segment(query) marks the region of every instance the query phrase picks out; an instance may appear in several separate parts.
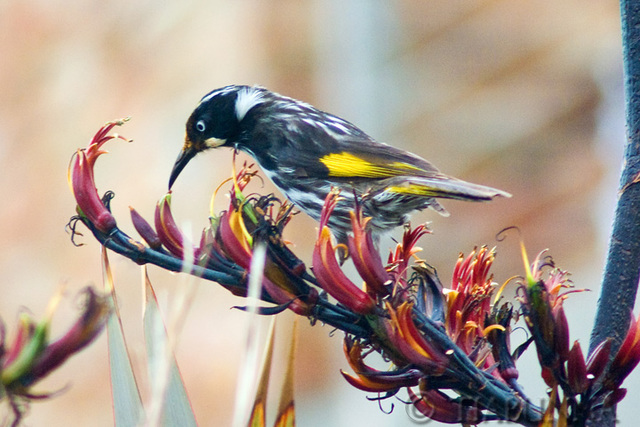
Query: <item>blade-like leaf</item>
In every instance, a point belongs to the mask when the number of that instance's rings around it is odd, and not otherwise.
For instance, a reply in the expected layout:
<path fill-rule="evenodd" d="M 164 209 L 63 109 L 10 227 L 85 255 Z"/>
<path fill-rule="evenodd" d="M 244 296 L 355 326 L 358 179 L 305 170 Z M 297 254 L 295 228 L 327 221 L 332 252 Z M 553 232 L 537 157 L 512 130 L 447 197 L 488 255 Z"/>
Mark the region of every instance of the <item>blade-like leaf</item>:
<path fill-rule="evenodd" d="M 139 391 L 134 375 L 125 340 L 118 306 L 116 301 L 112 275 L 106 250 L 103 246 L 102 251 L 103 281 L 106 293 L 110 298 L 115 313 L 107 320 L 107 329 L 110 369 L 112 397 L 112 402 L 116 427 L 126 427 L 140 425 L 145 416 Z"/>
<path fill-rule="evenodd" d="M 275 322 L 276 318 L 272 317 L 269 329 L 266 345 L 262 359 L 262 368 L 251 415 L 248 425 L 252 427 L 264 427 L 266 424 L 266 404 L 268 388 L 270 378 L 272 363 L 274 342 L 275 330 Z"/>
<path fill-rule="evenodd" d="M 249 419 L 258 370 L 259 358 L 258 350 L 259 342 L 258 336 L 261 322 L 258 317 L 255 303 L 248 306 L 248 327 L 246 331 L 246 349 L 242 354 L 242 358 L 239 367 L 235 404 L 232 426 L 237 427 L 245 427 Z M 254 300 L 258 300 L 261 293 L 264 268 L 266 256 L 266 244 L 259 242 L 254 246 L 250 267 L 250 271 L 248 293 L 248 297 Z"/>
<path fill-rule="evenodd" d="M 294 368 L 297 326 L 297 318 L 295 318 L 293 326 L 287 368 L 280 396 L 279 407 L 274 426 L 277 427 L 295 427 L 294 383 Z"/>
<path fill-rule="evenodd" d="M 158 304 L 156 296 L 145 269 L 144 270 L 145 292 L 145 303 L 143 320 L 145 340 L 147 351 L 148 369 L 151 386 L 151 397 L 149 416 L 152 425 L 156 425 L 169 426 L 198 426 L 177 364 L 175 359 Z"/>

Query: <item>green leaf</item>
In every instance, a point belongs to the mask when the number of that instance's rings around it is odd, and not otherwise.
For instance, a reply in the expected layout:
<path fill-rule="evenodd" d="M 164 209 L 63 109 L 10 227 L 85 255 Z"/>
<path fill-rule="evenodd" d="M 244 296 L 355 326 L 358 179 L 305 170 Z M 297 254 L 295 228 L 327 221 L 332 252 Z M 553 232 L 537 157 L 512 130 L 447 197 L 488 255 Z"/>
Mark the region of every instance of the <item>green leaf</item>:
<path fill-rule="evenodd" d="M 110 269 L 106 250 L 103 246 L 102 251 L 103 277 L 105 290 L 111 301 L 114 311 L 107 321 L 107 329 L 112 398 L 115 423 L 115 427 L 124 427 L 140 425 L 145 415 L 138 387 L 134 375 L 125 340 L 118 306 L 116 301 L 112 275 Z"/>
<path fill-rule="evenodd" d="M 152 397 L 149 411 L 150 425 L 175 426 L 198 426 L 174 355 L 162 316 L 160 312 L 156 296 L 145 269 L 145 304 L 143 321 L 148 364 L 148 369 L 151 386 L 151 393 Z"/>

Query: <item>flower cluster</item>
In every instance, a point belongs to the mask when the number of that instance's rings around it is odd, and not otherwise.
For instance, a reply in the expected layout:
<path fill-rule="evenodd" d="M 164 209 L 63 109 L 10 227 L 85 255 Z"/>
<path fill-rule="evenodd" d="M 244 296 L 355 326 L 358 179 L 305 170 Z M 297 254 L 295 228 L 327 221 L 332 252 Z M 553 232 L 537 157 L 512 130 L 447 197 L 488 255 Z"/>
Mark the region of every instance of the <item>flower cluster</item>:
<path fill-rule="evenodd" d="M 23 410 L 22 406 L 35 398 L 47 397 L 50 395 L 34 393 L 32 389 L 35 384 L 56 369 L 71 356 L 81 350 L 93 341 L 103 329 L 111 312 L 111 306 L 106 298 L 98 294 L 90 287 L 84 290 L 85 300 L 81 316 L 63 336 L 54 341 L 50 341 L 49 336 L 51 316 L 59 300 L 59 296 L 52 300 L 48 318 L 40 322 L 35 321 L 27 312 L 21 314 L 11 343 L 5 342 L 5 332 L 4 325 L 0 323 L 0 400 L 8 398 L 14 413 L 14 425 L 19 424 Z"/>
<path fill-rule="evenodd" d="M 530 267 L 523 247 L 523 257 L 525 261 L 526 277 L 519 289 L 523 316 L 535 345 L 541 368 L 542 377 L 551 390 L 550 401 L 545 418 L 553 419 L 554 411 L 558 408 L 558 417 L 571 425 L 584 425 L 591 410 L 601 405 L 609 407 L 620 401 L 627 391 L 619 386 L 640 361 L 640 326 L 631 314 L 631 323 L 624 341 L 615 355 L 611 355 L 612 341 L 608 339 L 599 344 L 591 353 L 586 361 L 579 342 L 575 341 L 570 345 L 569 326 L 564 312 L 563 303 L 571 293 L 583 291 L 574 288 L 568 278 L 568 273 L 554 266 L 552 261 L 544 256 L 544 252 L 540 253 Z M 545 267 L 550 269 L 544 279 Z"/>
<path fill-rule="evenodd" d="M 566 273 L 555 268 L 547 279 L 542 281 L 543 259 L 538 257 L 520 285 L 519 308 L 499 298 L 502 292 L 489 272 L 495 257 L 495 249 L 475 248 L 468 256 L 460 255 L 455 265 L 450 288 L 443 287 L 433 267 L 417 257 L 417 241 L 430 231 L 424 226 L 406 228 L 403 237 L 384 263 L 368 229 L 368 223 L 358 199 L 351 214 L 352 233 L 346 245 L 336 245 L 328 222 L 340 196 L 337 188 L 326 197 L 310 269 L 291 251 L 281 236 L 284 228 L 291 218 L 292 206 L 272 196 L 246 195 L 242 192 L 256 173 L 249 164 L 233 174 L 229 208 L 211 219 L 197 246 L 187 242 L 171 214 L 171 194 L 167 194 L 157 205 L 153 227 L 132 209 L 132 222 L 145 244 L 125 235 L 115 224 L 107 203 L 103 203 L 95 190 L 92 168 L 110 129 L 121 121 L 103 127 L 85 150 L 79 150 L 70 174 L 80 219 L 103 245 L 139 263 L 150 263 L 174 271 L 184 271 L 221 284 L 238 296 L 247 296 L 247 279 L 257 243 L 266 245 L 261 299 L 276 306 L 258 308 L 261 314 L 273 314 L 286 309 L 345 331 L 344 352 L 353 373 L 341 372 L 351 385 L 386 399 L 404 389 L 417 412 L 440 422 L 474 424 L 487 420 L 509 420 L 525 425 L 537 425 L 557 408 L 565 408 L 560 416 L 572 421 L 598 398 L 611 405 L 624 396 L 620 384 L 640 359 L 640 328 L 634 319 L 627 338 L 607 369 L 612 344 L 607 340 L 585 361 L 577 342 L 570 349 L 568 327 L 562 304 L 570 292 Z M 517 358 L 534 341 L 546 383 L 554 390 L 551 397 L 555 400 L 562 389 L 565 400 L 546 411 L 533 406 L 518 383 Z M 525 320 L 532 337 L 512 351 L 509 335 L 520 313 Z M 344 272 L 341 261 L 350 257 L 359 276 L 357 283 Z M 387 370 L 374 369 L 366 359 L 376 354 L 390 364 Z"/>

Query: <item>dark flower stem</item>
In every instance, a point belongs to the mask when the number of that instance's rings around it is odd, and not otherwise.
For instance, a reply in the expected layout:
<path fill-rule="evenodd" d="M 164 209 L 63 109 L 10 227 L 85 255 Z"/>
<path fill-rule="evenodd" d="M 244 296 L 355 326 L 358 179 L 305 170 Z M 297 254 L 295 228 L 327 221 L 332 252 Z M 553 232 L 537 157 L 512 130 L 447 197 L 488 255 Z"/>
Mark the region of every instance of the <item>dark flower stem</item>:
<path fill-rule="evenodd" d="M 161 251 L 153 250 L 149 248 L 139 247 L 132 245 L 133 240 L 119 229 L 115 229 L 108 234 L 101 233 L 91 224 L 87 224 L 98 240 L 106 247 L 140 264 L 150 263 L 161 266 L 171 271 L 178 272 L 182 271 L 185 267 L 181 260 Z M 190 274 L 228 286 L 243 286 L 246 279 L 245 273 L 238 271 L 220 272 L 205 268 L 194 264 L 191 268 Z"/>
<path fill-rule="evenodd" d="M 613 338 L 613 346 L 611 354 L 615 353 L 627 331 L 633 306 L 636 296 L 638 281 L 640 274 L 640 184 L 640 119 L 640 0 L 621 0 L 625 88 L 627 133 L 627 139 L 624 166 L 621 177 L 618 202 L 601 291 L 595 323 L 591 337 L 590 352 L 607 337 Z"/>
<path fill-rule="evenodd" d="M 589 354 L 609 336 L 613 339 L 612 356 L 616 353 L 627 331 L 633 306 L 636 296 L 640 271 L 640 184 L 640 117 L 640 0 L 620 0 L 622 32 L 627 138 L 623 169 L 620 182 L 619 195 L 609 249 L 594 326 L 592 331 Z M 599 426 L 613 426 L 615 422 L 615 410 L 597 422 Z"/>
<path fill-rule="evenodd" d="M 134 261 L 139 264 L 153 264 L 174 272 L 180 272 L 185 270 L 185 263 L 180 259 L 175 257 L 163 250 L 157 250 L 143 246 L 117 228 L 108 233 L 100 231 L 89 221 L 82 221 L 91 231 L 99 242 L 107 248 Z M 312 314 L 313 318 L 343 331 L 362 338 L 371 336 L 372 332 L 367 322 L 361 317 L 339 306 L 332 304 L 325 300 L 320 299 L 315 306 Z M 238 295 L 246 290 L 246 274 L 244 270 L 229 269 L 225 272 L 215 270 L 197 265 L 191 265 L 189 274 L 211 281 L 216 282 Z M 264 301 L 273 302 L 263 296 Z"/>

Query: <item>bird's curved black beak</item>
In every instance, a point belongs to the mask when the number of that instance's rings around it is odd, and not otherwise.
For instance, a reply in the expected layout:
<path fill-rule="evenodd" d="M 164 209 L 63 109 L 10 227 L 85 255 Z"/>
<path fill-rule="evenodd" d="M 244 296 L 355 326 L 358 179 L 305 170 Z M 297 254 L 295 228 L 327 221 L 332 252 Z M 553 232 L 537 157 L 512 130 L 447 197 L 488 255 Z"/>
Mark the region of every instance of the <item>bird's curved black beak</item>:
<path fill-rule="evenodd" d="M 199 151 L 187 140 L 174 165 L 170 175 L 168 188 L 171 189 L 173 184 L 177 178 L 184 168 L 189 162 Z"/>

